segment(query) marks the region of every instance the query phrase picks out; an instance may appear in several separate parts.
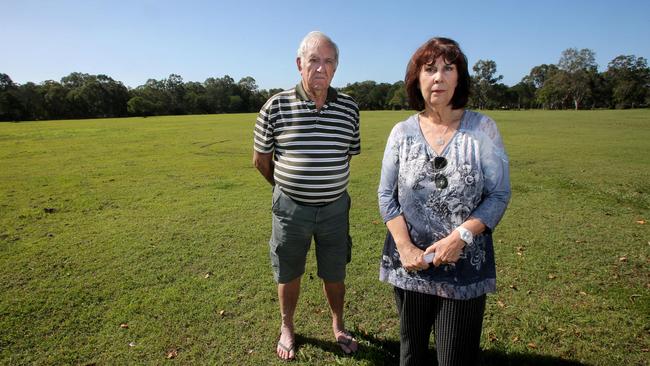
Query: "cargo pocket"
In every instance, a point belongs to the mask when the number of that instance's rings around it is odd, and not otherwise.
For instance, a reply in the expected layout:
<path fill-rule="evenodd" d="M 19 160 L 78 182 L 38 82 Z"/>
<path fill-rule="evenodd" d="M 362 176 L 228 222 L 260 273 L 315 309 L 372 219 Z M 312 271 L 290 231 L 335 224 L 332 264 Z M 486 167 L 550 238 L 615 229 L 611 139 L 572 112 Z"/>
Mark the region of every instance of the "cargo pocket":
<path fill-rule="evenodd" d="M 272 203 L 271 211 L 276 213 L 276 207 L 278 203 L 280 195 L 281 195 L 281 189 L 276 185 L 273 186 Z"/>

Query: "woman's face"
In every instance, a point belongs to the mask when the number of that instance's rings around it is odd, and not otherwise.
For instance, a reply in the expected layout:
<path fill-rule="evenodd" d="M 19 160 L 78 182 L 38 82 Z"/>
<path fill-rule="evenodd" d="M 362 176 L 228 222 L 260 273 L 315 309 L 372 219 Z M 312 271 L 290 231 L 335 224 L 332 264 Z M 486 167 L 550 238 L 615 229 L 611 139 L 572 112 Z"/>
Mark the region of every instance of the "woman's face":
<path fill-rule="evenodd" d="M 458 73 L 456 65 L 452 64 L 447 64 L 442 56 L 436 59 L 432 64 L 424 64 L 421 68 L 419 76 L 419 86 L 424 100 L 425 106 L 430 107 L 441 108 L 449 106 L 457 85 L 458 79 Z"/>

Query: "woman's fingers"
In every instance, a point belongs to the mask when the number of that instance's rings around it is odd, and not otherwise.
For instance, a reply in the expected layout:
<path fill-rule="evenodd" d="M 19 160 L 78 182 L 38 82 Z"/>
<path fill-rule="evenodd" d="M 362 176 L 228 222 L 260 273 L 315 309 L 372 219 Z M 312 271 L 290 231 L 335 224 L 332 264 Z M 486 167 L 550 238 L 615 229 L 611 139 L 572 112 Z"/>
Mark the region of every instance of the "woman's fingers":
<path fill-rule="evenodd" d="M 430 266 L 424 259 L 424 252 L 419 249 L 415 249 L 411 251 L 403 256 L 401 254 L 400 257 L 404 269 L 408 271 L 416 271 L 426 269 Z"/>

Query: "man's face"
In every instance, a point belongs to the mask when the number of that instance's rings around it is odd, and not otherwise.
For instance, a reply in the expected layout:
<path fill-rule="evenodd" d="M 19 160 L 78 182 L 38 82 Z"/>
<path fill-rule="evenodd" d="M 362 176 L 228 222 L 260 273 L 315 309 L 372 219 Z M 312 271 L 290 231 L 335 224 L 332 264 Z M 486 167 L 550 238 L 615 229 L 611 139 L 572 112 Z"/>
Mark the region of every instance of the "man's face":
<path fill-rule="evenodd" d="M 297 58 L 296 62 L 302 78 L 304 87 L 308 93 L 317 93 L 327 91 L 336 70 L 336 53 L 332 46 L 326 41 L 317 40 L 311 44 L 303 58 Z"/>

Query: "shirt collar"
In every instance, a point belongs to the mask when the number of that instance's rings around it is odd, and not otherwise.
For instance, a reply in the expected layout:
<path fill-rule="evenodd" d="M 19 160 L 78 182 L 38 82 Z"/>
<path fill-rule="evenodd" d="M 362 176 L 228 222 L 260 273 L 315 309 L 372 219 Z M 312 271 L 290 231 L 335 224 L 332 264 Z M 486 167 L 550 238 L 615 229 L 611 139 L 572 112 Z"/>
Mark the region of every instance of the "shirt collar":
<path fill-rule="evenodd" d="M 311 101 L 311 100 L 305 91 L 303 87 L 302 82 L 301 82 L 296 85 L 295 91 L 296 89 L 296 95 L 300 100 L 305 101 Z M 328 91 L 326 99 L 326 103 L 331 102 L 337 99 L 338 95 L 338 93 L 332 86 L 328 87 Z"/>

